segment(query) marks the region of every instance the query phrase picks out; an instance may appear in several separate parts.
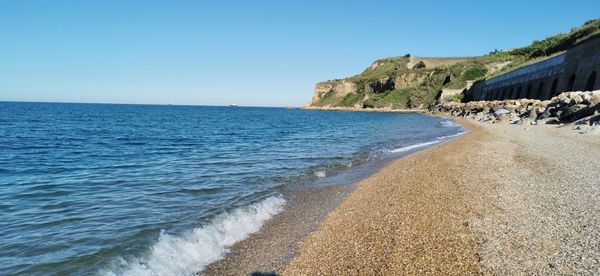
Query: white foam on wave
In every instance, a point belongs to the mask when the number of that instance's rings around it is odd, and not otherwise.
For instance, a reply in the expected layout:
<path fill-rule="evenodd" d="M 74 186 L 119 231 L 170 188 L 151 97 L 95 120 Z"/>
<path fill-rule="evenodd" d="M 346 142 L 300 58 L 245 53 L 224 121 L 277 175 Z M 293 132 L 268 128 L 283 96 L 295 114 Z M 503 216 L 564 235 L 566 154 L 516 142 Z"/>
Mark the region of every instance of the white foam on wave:
<path fill-rule="evenodd" d="M 444 120 L 439 123 L 444 127 L 455 127 L 459 125 L 454 122 L 455 121 L 449 120 Z"/>
<path fill-rule="evenodd" d="M 425 142 L 415 144 L 402 147 L 395 149 L 389 150 L 386 152 L 391 153 L 395 153 L 404 152 L 423 147 L 431 145 L 436 144 L 446 139 L 460 136 L 465 134 L 469 132 L 468 131 L 464 131 L 455 134 L 443 136 L 440 136 L 436 137 L 436 140 Z"/>
<path fill-rule="evenodd" d="M 182 235 L 171 235 L 164 232 L 160 234 L 158 241 L 151 249 L 145 257 L 127 260 L 121 259 L 117 269 L 107 269 L 98 273 L 105 275 L 193 275 L 203 270 L 209 264 L 223 258 L 233 244 L 246 238 L 251 234 L 258 231 L 266 221 L 276 214 L 282 211 L 285 201 L 282 196 L 272 196 L 262 201 L 219 216 L 214 219 L 207 225 L 196 228 L 189 232 Z"/>
<path fill-rule="evenodd" d="M 317 177 L 322 178 L 326 177 L 326 171 L 322 170 L 318 170 L 320 171 L 315 171 L 314 173 Z"/>
<path fill-rule="evenodd" d="M 435 141 L 424 142 L 411 145 L 395 149 L 390 150 L 387 152 L 394 153 L 404 152 L 419 148 L 435 144 L 440 142 L 439 140 L 435 140 Z"/>
<path fill-rule="evenodd" d="M 451 138 L 455 137 L 460 136 L 467 133 L 469 131 L 463 131 L 465 132 L 461 132 L 454 134 L 445 136 L 441 136 L 437 137 L 438 140 L 442 140 L 444 139 Z"/>

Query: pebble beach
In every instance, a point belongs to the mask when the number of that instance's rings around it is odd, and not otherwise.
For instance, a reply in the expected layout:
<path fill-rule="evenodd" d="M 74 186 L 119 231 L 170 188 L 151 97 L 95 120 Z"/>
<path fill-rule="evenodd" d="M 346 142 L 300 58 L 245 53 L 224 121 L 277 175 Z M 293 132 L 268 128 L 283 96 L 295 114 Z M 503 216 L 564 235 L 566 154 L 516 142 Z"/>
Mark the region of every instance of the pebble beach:
<path fill-rule="evenodd" d="M 264 246 L 252 245 L 253 241 L 264 238 L 273 229 L 269 225 L 242 244 L 244 250 L 233 250 L 225 260 L 211 267 L 208 274 L 229 274 L 274 273 L 282 275 L 405 275 L 426 274 L 449 275 L 496 274 L 507 275 L 532 274 L 555 275 L 561 274 L 596 275 L 600 273 L 600 141 L 597 136 L 582 135 L 566 126 L 537 126 L 529 127 L 505 124 L 491 124 L 459 119 L 471 131 L 458 139 L 423 150 L 396 160 L 357 184 L 354 190 L 337 197 L 338 205 L 321 217 L 310 220 L 313 225 L 301 240 L 296 234 L 293 242 L 286 243 L 286 252 L 263 257 L 257 270 L 246 265 L 245 270 L 236 269 L 232 263 L 247 263 L 251 252 L 264 252 Z M 286 234 L 280 234 L 277 240 L 285 240 Z M 298 223 L 289 220 L 282 225 Z"/>

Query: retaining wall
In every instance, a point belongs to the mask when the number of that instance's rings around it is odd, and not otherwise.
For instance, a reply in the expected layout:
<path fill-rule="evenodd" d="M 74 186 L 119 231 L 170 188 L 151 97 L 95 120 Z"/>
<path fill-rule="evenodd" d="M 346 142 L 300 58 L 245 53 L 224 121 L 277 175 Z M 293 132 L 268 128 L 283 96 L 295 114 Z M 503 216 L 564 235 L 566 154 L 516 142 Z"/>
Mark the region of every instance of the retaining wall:
<path fill-rule="evenodd" d="M 596 37 L 580 44 L 562 53 L 532 64 L 527 65 L 495 77 L 476 82 L 470 88 L 465 91 L 465 99 L 472 100 L 495 100 L 518 99 L 524 98 L 545 100 L 567 91 L 589 91 L 600 89 L 600 42 L 600 37 Z"/>

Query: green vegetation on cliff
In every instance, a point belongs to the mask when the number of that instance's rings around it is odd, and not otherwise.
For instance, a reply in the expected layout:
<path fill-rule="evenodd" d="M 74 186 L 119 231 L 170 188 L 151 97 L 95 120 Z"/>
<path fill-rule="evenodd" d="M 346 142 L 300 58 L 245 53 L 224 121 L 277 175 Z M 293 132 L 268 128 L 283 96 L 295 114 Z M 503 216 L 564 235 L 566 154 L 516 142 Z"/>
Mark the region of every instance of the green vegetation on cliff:
<path fill-rule="evenodd" d="M 401 74 L 407 71 L 407 65 L 409 61 L 409 57 L 405 56 L 406 57 L 394 58 L 388 58 L 376 61 L 372 66 L 364 70 L 361 74 L 348 78 L 348 80 L 358 83 L 368 81 L 372 81 L 388 77 L 393 77 L 399 74 Z"/>
<path fill-rule="evenodd" d="M 409 55 L 378 60 L 360 74 L 346 79 L 328 81 L 317 84 L 321 89 L 315 89 L 315 100 L 309 105 L 320 107 L 349 107 L 402 109 L 411 108 L 427 108 L 437 103 L 439 97 L 443 89 L 462 89 L 466 87 L 468 81 L 475 81 L 497 75 L 561 52 L 593 37 L 600 36 L 600 19 L 595 19 L 587 22 L 581 26 L 573 29 L 569 32 L 534 41 L 530 45 L 505 51 L 495 50 L 484 56 L 465 58 L 416 58 Z M 345 84 L 344 88 L 337 88 L 340 83 Z M 453 99 L 460 100 L 460 96 Z M 352 84 L 349 90 L 348 83 Z"/>
<path fill-rule="evenodd" d="M 540 40 L 537 40 L 528 46 L 520 48 L 517 48 L 507 52 L 511 55 L 516 55 L 525 56 L 529 58 L 534 58 L 548 56 L 566 50 L 591 37 L 600 35 L 600 19 L 595 19 L 586 22 L 581 26 L 573 29 L 568 33 L 563 33 Z"/>
<path fill-rule="evenodd" d="M 404 109 L 408 108 L 408 103 L 410 96 L 415 90 L 415 88 L 405 88 L 403 89 L 396 89 L 388 92 L 382 93 L 376 93 L 372 94 L 369 98 L 363 101 L 363 108 L 381 108 L 390 107 L 394 109 Z"/>
<path fill-rule="evenodd" d="M 348 93 L 347 95 L 343 97 L 339 104 L 340 106 L 345 107 L 352 107 L 362 99 L 363 99 L 363 95 L 362 94 L 354 93 Z"/>

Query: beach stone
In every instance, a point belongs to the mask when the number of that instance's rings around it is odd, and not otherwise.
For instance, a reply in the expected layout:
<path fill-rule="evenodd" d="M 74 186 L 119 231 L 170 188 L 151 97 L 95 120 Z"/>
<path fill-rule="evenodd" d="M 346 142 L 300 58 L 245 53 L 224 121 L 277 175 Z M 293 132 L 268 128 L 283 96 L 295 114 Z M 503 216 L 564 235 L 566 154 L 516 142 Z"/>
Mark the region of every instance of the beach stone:
<path fill-rule="evenodd" d="M 596 91 L 593 91 L 590 97 L 590 105 L 595 105 L 600 104 L 600 90 Z"/>
<path fill-rule="evenodd" d="M 564 105 L 557 109 L 556 116 L 561 120 L 567 117 L 572 114 L 570 109 L 569 106 L 565 105 Z"/>
<path fill-rule="evenodd" d="M 574 105 L 569 108 L 570 112 L 572 113 L 576 113 L 583 109 L 587 107 L 586 105 L 580 104 L 576 104 L 578 105 Z"/>
<path fill-rule="evenodd" d="M 533 107 L 530 111 L 528 117 L 529 121 L 530 119 L 533 125 L 536 121 L 538 116 L 538 109 L 537 107 Z"/>
<path fill-rule="evenodd" d="M 561 121 L 578 119 L 590 116 L 596 111 L 600 110 L 600 90 L 583 92 L 582 91 L 564 92 L 548 100 L 526 99 L 494 101 L 473 101 L 465 103 L 455 102 L 446 102 L 435 106 L 430 110 L 443 112 L 452 116 L 473 118 L 478 121 L 486 122 L 511 123 L 523 123 L 523 118 L 528 118 L 526 124 L 537 123 L 556 123 Z M 499 118 L 500 114 L 508 112 L 507 118 Z"/>
<path fill-rule="evenodd" d="M 591 102 L 592 96 L 591 98 L 591 93 L 586 93 L 582 95 L 584 105 L 585 104 L 590 104 Z"/>
<path fill-rule="evenodd" d="M 510 115 L 502 114 L 504 115 L 501 115 L 497 117 L 497 121 L 500 123 L 509 123 L 511 120 Z"/>
<path fill-rule="evenodd" d="M 561 94 L 557 97 L 558 101 L 558 102 L 563 103 L 569 103 L 571 98 L 567 97 L 567 93 L 563 93 Z"/>

